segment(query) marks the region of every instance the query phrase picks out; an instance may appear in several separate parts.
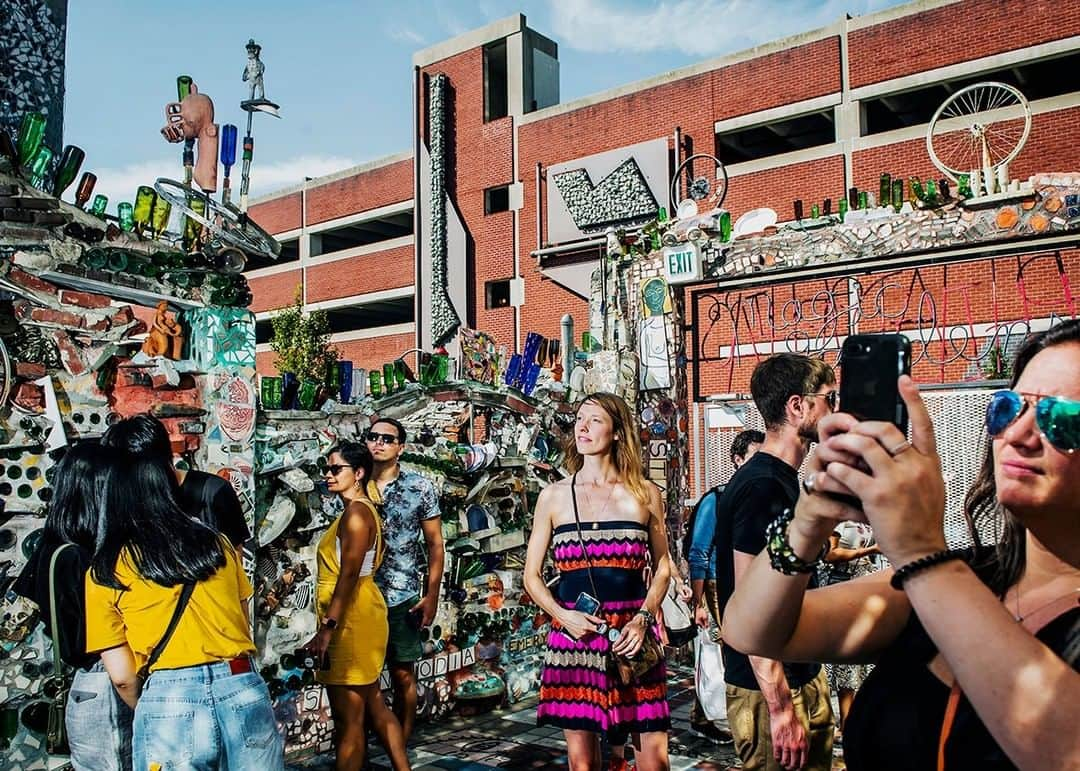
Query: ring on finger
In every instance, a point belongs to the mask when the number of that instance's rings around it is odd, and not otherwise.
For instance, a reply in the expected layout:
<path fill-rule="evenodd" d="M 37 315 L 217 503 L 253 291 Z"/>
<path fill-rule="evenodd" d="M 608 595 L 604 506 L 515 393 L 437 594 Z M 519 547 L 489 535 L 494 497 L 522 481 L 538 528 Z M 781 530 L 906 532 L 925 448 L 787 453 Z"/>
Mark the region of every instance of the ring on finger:
<path fill-rule="evenodd" d="M 801 482 L 803 490 L 809 495 L 813 495 L 816 489 L 815 485 L 817 472 L 813 472 L 806 475 Z"/>
<path fill-rule="evenodd" d="M 895 457 L 912 448 L 911 442 L 905 439 L 903 442 L 888 450 L 889 455 Z"/>

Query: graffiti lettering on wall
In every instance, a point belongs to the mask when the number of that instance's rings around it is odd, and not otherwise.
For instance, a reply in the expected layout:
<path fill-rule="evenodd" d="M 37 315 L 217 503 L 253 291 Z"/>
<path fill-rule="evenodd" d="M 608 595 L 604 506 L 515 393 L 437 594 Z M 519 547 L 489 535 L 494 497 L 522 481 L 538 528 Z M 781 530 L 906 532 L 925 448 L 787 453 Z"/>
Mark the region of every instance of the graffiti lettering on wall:
<path fill-rule="evenodd" d="M 964 379 L 1004 377 L 1004 364 L 1027 334 L 1060 318 L 1075 317 L 1077 306 L 1071 287 L 1080 277 L 1080 253 L 1072 252 L 992 259 L 978 264 L 926 267 L 889 273 L 796 282 L 749 290 L 704 289 L 692 293 L 694 399 L 702 399 L 702 368 L 713 362 L 722 362 L 720 392 L 731 392 L 741 365 L 747 358 L 755 361 L 776 352 L 789 351 L 835 359 L 844 337 L 854 332 L 903 332 L 913 341 L 913 364 L 936 368 L 945 382 L 947 365 L 965 367 Z"/>

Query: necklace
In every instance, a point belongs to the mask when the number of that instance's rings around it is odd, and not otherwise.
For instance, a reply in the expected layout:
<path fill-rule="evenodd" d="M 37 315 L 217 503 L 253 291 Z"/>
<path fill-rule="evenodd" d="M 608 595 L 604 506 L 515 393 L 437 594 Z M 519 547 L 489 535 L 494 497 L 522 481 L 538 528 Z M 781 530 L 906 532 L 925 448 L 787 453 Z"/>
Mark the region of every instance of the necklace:
<path fill-rule="evenodd" d="M 1071 594 L 1080 593 L 1080 587 L 1070 589 L 1063 593 L 1054 597 L 1053 599 L 1022 615 L 1020 612 L 1020 597 L 1019 586 L 1013 588 L 1015 597 L 1014 604 L 1015 608 L 1014 617 L 1017 622 L 1022 622 L 1024 619 L 1036 614 Z"/>
<path fill-rule="evenodd" d="M 612 498 L 616 483 L 612 484 L 603 506 L 600 510 L 599 514 L 596 513 L 596 509 L 592 497 L 586 489 L 585 494 L 590 510 L 593 515 L 592 520 L 591 529 L 596 530 L 599 528 L 600 522 L 607 510 L 609 504 Z M 595 480 L 592 486 L 596 486 Z"/>

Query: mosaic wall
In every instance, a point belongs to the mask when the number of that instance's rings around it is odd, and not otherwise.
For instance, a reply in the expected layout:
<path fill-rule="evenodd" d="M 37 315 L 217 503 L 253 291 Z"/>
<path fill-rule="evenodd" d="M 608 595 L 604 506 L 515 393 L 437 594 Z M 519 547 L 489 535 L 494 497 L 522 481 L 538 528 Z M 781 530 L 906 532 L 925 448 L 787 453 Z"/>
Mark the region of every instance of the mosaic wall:
<path fill-rule="evenodd" d="M 596 184 L 585 169 L 577 169 L 553 175 L 554 181 L 576 226 L 583 232 L 594 232 L 607 226 L 643 221 L 656 216 L 659 206 L 635 160 L 630 157 Z"/>
<path fill-rule="evenodd" d="M 45 143 L 57 152 L 63 144 L 65 45 L 66 47 L 67 0 L 20 0 L 16 2 L 5 2 L 0 13 L 0 129 L 5 130 L 14 139 L 17 135 L 23 116 L 29 112 L 43 112 L 47 117 Z"/>
<path fill-rule="evenodd" d="M 455 333 L 461 321 L 448 294 L 448 248 L 446 207 L 450 205 L 446 191 L 446 181 L 448 170 L 446 136 L 448 129 L 447 101 L 448 79 L 445 74 L 440 73 L 433 76 L 429 84 L 428 127 L 430 147 L 431 227 L 432 289 L 431 293 L 432 339 L 436 344 L 444 344 Z"/>

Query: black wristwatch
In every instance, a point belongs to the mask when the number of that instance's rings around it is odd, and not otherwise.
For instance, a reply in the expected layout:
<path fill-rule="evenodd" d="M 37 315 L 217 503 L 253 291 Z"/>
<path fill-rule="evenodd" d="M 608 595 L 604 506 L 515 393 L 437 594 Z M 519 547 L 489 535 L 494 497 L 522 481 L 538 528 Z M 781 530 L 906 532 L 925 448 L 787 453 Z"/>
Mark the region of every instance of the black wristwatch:
<path fill-rule="evenodd" d="M 322 625 L 323 627 L 331 630 L 335 630 L 337 628 L 338 624 L 337 620 L 332 618 L 327 618 L 323 620 Z"/>

